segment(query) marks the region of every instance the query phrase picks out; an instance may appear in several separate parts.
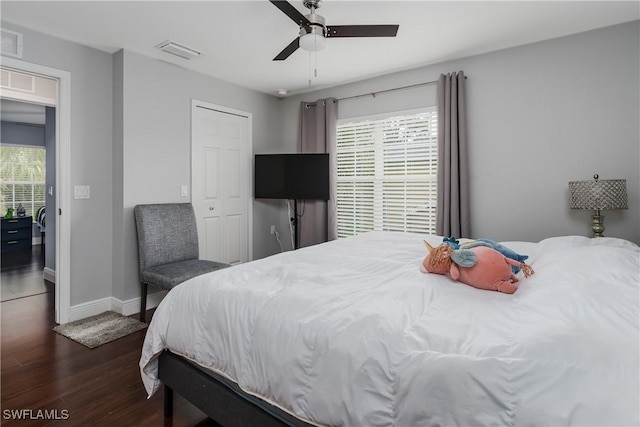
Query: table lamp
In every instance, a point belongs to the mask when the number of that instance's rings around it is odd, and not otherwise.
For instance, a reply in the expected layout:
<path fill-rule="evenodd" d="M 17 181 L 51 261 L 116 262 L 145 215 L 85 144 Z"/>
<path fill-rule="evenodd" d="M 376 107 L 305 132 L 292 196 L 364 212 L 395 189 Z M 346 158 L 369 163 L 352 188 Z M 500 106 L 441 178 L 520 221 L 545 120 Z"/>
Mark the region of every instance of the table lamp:
<path fill-rule="evenodd" d="M 594 210 L 595 212 L 592 218 L 592 225 L 593 237 L 603 237 L 604 225 L 604 216 L 600 214 L 600 210 L 611 210 L 628 209 L 626 185 L 626 179 L 600 180 L 598 174 L 594 174 L 594 180 L 574 181 L 569 181 L 570 209 L 577 209 Z"/>

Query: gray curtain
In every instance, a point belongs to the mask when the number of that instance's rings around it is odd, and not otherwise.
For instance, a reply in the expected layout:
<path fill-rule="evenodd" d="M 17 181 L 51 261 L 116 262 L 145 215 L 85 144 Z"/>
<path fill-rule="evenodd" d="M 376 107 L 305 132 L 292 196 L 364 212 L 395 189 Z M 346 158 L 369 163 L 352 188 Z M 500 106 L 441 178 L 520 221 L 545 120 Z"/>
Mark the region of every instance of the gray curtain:
<path fill-rule="evenodd" d="M 466 112 L 465 91 L 465 77 L 463 71 L 457 73 L 441 74 L 437 85 L 438 131 L 438 156 L 436 234 L 445 236 L 466 237 L 471 237 L 469 191 L 469 166 L 467 148 Z"/>
<path fill-rule="evenodd" d="M 336 184 L 337 168 L 335 155 L 336 139 L 336 129 L 338 101 L 333 98 L 319 100 L 315 102 L 301 102 L 301 109 L 298 148 L 299 153 L 330 153 L 330 201 L 310 200 L 298 201 L 298 217 L 299 248 L 337 239 L 336 204 Z"/>

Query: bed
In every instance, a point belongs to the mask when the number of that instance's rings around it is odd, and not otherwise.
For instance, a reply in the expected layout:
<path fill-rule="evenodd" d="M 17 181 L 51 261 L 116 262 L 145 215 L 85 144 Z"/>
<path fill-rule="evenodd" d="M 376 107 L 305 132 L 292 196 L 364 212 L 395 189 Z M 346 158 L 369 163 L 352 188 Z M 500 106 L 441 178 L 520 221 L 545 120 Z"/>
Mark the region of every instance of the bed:
<path fill-rule="evenodd" d="M 144 341 L 140 363 L 142 380 L 150 397 L 166 384 L 165 400 L 170 409 L 171 388 L 182 394 L 223 425 L 412 426 L 520 425 L 575 425 L 611 426 L 640 425 L 639 317 L 640 247 L 628 241 L 614 238 L 556 237 L 537 242 L 500 242 L 528 258 L 536 274 L 520 280 L 518 290 L 512 295 L 476 289 L 443 276 L 422 273 L 419 268 L 426 253 L 423 239 L 437 246 L 443 237 L 404 233 L 372 232 L 281 254 L 196 277 L 172 289 L 155 311 Z M 233 418 L 245 412 L 247 419 Z"/>

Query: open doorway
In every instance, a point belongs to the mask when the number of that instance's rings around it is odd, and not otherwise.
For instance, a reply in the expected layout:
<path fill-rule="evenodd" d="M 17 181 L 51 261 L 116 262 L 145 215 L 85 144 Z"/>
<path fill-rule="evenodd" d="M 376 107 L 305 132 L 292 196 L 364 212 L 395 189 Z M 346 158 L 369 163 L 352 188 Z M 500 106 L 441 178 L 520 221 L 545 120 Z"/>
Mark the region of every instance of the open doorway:
<path fill-rule="evenodd" d="M 6 99 L 0 99 L 1 120 L 0 127 L 0 214 L 2 218 L 2 230 L 0 302 L 46 293 L 52 293 L 55 289 L 55 214 L 47 227 L 47 212 L 55 212 L 55 200 L 53 196 L 55 187 L 55 107 Z"/>
<path fill-rule="evenodd" d="M 45 109 L 46 118 L 55 124 L 51 129 L 51 137 L 55 141 L 54 160 L 50 161 L 54 185 L 45 186 L 47 202 L 51 201 L 53 208 L 47 207 L 45 236 L 45 251 L 50 252 L 53 271 L 44 266 L 44 271 L 49 273 L 49 281 L 55 282 L 55 322 L 60 323 L 69 323 L 70 299 L 70 186 L 70 72 L 30 63 L 17 59 L 3 57 L 0 99 L 42 105 L 49 108 Z"/>

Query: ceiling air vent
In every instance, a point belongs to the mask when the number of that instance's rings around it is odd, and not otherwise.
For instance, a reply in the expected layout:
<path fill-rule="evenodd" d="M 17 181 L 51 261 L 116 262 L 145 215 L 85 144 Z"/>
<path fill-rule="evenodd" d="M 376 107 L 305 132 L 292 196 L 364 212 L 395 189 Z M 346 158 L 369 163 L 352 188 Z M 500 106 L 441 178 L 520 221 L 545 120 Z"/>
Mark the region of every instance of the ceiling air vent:
<path fill-rule="evenodd" d="M 166 40 L 155 47 L 167 53 L 189 60 L 193 58 L 196 58 L 202 53 L 198 51 L 170 40 Z"/>
<path fill-rule="evenodd" d="M 1 54 L 4 55 L 13 57 L 22 58 L 22 50 L 23 34 L 4 29 L 0 29 L 1 43 Z"/>

